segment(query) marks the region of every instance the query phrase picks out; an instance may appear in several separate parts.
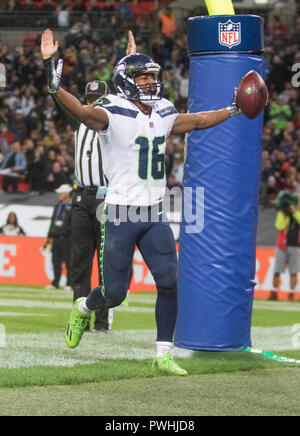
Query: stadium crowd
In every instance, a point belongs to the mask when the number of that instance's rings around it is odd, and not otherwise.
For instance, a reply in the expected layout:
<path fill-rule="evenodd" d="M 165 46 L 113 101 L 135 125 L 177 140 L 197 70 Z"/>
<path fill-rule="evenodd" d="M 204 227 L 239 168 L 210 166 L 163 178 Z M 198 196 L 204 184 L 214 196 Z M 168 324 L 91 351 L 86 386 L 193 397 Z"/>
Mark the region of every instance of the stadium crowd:
<path fill-rule="evenodd" d="M 28 190 L 41 193 L 54 190 L 61 185 L 74 182 L 73 135 L 71 124 L 63 116 L 48 93 L 40 53 L 40 35 L 36 32 L 25 37 L 23 47 L 14 47 L 0 42 L 0 62 L 6 66 L 7 87 L 0 89 L 0 160 L 3 190 Z M 178 31 L 176 20 L 168 7 L 151 12 L 147 15 L 135 15 L 131 4 L 124 0 L 115 9 L 113 0 L 108 0 L 102 9 L 96 1 L 89 1 L 89 9 L 82 0 L 72 2 L 65 0 L 50 3 L 46 0 L 39 3 L 39 8 L 51 6 L 51 18 L 59 28 L 63 22 L 61 11 L 77 10 L 80 14 L 64 28 L 64 38 L 60 39 L 60 56 L 64 58 L 63 86 L 84 101 L 85 84 L 94 79 L 106 81 L 113 91 L 112 73 L 115 62 L 125 55 L 128 29 L 134 30 L 138 51 L 150 54 L 163 66 L 164 96 L 173 102 L 179 111 L 186 112 L 189 75 L 189 61 L 187 53 L 187 37 Z M 288 26 L 276 16 L 266 22 L 265 36 L 266 44 L 267 81 L 270 91 L 270 103 L 266 109 L 263 139 L 263 158 L 261 203 L 266 206 L 270 204 L 282 188 L 300 192 L 300 87 L 292 86 L 292 66 L 300 62 L 300 10 L 294 27 Z M 169 187 L 180 186 L 182 182 L 184 155 L 184 137 L 172 136 L 167 140 L 166 167 Z M 6 2 L 6 8 L 37 8 L 37 1 L 27 0 L 17 7 L 15 0 L 0 3 L 0 10 Z"/>

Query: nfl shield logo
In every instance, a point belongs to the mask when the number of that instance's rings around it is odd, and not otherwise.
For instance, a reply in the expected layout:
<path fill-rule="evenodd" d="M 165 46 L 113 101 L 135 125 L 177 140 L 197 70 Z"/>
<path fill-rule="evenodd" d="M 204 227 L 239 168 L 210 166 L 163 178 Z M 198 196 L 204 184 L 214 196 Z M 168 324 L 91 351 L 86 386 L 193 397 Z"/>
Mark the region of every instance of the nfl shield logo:
<path fill-rule="evenodd" d="M 98 83 L 96 82 L 92 82 L 90 85 L 90 89 L 93 91 L 97 90 L 98 88 Z"/>
<path fill-rule="evenodd" d="M 219 23 L 219 42 L 221 45 L 229 47 L 230 49 L 235 46 L 239 45 L 241 42 L 241 23 L 235 23 L 230 20 L 229 20 L 225 23 Z"/>

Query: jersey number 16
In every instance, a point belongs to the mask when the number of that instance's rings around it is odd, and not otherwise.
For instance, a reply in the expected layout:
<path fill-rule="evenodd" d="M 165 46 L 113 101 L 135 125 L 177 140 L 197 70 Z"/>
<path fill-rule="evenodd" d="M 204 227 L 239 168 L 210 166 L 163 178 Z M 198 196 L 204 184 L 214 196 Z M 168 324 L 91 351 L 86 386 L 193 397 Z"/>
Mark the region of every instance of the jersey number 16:
<path fill-rule="evenodd" d="M 159 153 L 159 147 L 164 144 L 166 140 L 165 136 L 153 138 L 152 145 L 152 151 L 150 159 L 149 158 L 150 152 L 149 154 L 150 148 L 149 139 L 145 137 L 139 137 L 135 140 L 135 144 L 140 145 L 139 158 L 139 162 L 138 173 L 139 177 L 143 180 L 147 180 L 149 172 L 149 161 L 151 161 L 151 175 L 154 180 L 160 180 L 164 178 L 165 172 L 165 153 Z"/>

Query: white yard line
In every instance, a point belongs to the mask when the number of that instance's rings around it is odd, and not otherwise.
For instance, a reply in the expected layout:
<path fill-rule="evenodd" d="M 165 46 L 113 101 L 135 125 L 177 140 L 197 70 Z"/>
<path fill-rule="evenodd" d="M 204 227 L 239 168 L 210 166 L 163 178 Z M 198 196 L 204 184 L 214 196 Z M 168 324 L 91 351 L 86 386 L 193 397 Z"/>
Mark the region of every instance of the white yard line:
<path fill-rule="evenodd" d="M 264 310 L 275 311 L 296 312 L 300 312 L 300 306 L 298 303 L 278 302 L 262 302 L 257 300 L 255 301 L 254 302 L 254 309 Z"/>
<path fill-rule="evenodd" d="M 14 300 L 12 299 L 21 298 L 32 299 L 37 300 L 35 299 L 42 300 L 61 300 L 72 301 L 73 296 L 71 293 L 59 294 L 53 294 L 55 293 L 49 294 L 51 293 L 47 294 L 42 293 L 38 295 L 31 293 L 21 293 L 13 292 L 5 293 L 0 291 L 0 300 L 3 298 L 8 298 Z"/>
<path fill-rule="evenodd" d="M 13 312 L 0 312 L 0 316 L 7 317 L 13 317 L 11 316 L 18 317 L 22 316 L 31 317 L 50 317 L 53 315 L 47 314 L 41 314 L 31 313 Z"/>
<path fill-rule="evenodd" d="M 29 300 L 31 299 L 25 300 L 1 298 L 0 296 L 0 307 L 8 307 L 39 308 L 44 309 L 42 308 L 53 309 L 66 309 L 71 310 L 72 306 L 72 301 L 68 302 L 54 302 L 56 301 L 43 302 L 35 300 Z M 120 306 L 114 309 L 117 311 L 124 312 L 154 313 L 154 308 L 143 307 L 127 306 L 129 307 L 124 306 Z"/>
<path fill-rule="evenodd" d="M 19 291 L 40 293 L 44 292 L 42 286 L 41 288 L 27 287 L 16 286 L 4 285 L 1 284 L 0 287 L 0 295 L 2 290 L 9 291 L 14 291 L 18 292 Z M 66 292 L 68 291 L 61 290 L 53 291 L 49 291 L 45 290 L 45 292 Z"/>
<path fill-rule="evenodd" d="M 75 350 L 69 350 L 65 343 L 63 331 L 59 333 L 23 334 L 8 334 L 6 338 L 6 348 L 1 348 L 0 361 L 0 368 L 14 368 L 44 366 L 54 366 L 71 367 L 77 364 L 91 364 L 96 363 L 102 360 L 113 359 L 150 359 L 154 357 L 155 353 L 155 347 L 156 331 L 152 330 L 131 330 L 127 331 L 117 331 L 106 334 L 85 334 L 79 347 Z M 175 354 L 184 357 L 190 356 L 191 352 L 187 350 L 182 350 L 176 349 Z"/>
<path fill-rule="evenodd" d="M 44 366 L 54 366 L 71 367 L 77 364 L 91 364 L 110 359 L 116 360 L 131 359 L 152 359 L 155 354 L 155 348 L 156 330 L 128 330 L 126 331 L 113 331 L 108 334 L 85 334 L 79 347 L 75 350 L 69 350 L 65 344 L 63 331 L 55 333 L 27 334 L 7 334 L 6 347 L 1 349 L 0 358 L 0 368 L 14 368 Z M 300 349 L 300 344 L 293 343 L 295 333 L 290 326 L 284 327 L 266 328 L 256 327 L 252 328 L 253 347 L 276 352 Z M 190 357 L 194 355 L 192 351 L 176 348 L 173 353 L 176 357 Z"/>
<path fill-rule="evenodd" d="M 59 302 L 43 302 L 36 300 L 29 300 L 9 299 L 1 298 L 0 296 L 0 308 L 1 306 L 10 307 L 14 307 L 35 308 L 60 309 L 71 309 L 72 307 L 72 302 L 67 303 Z"/>

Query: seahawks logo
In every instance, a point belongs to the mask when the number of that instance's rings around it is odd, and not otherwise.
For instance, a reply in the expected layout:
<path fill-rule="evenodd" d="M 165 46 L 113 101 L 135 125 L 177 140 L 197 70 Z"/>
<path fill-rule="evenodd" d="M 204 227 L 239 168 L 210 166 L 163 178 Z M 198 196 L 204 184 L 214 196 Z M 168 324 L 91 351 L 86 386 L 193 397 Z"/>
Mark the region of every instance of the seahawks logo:
<path fill-rule="evenodd" d="M 111 102 L 110 100 L 104 97 L 103 97 L 99 99 L 95 102 L 94 107 L 97 106 L 104 106 L 110 104 Z"/>

